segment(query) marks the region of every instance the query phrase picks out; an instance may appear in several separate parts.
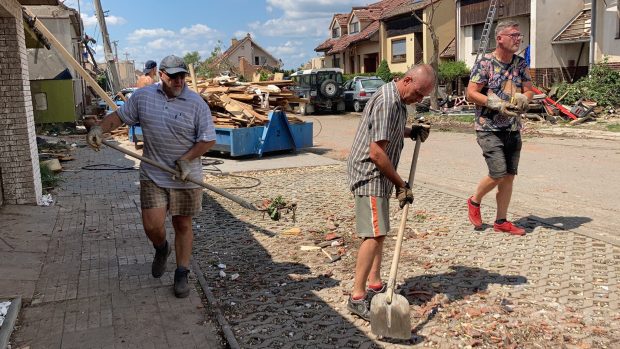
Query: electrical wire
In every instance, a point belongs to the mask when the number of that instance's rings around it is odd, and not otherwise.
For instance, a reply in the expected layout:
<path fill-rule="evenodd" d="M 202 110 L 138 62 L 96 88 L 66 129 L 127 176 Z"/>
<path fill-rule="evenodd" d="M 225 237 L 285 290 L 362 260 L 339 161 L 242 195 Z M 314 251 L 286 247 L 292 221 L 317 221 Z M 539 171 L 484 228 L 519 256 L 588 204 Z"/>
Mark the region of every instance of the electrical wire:
<path fill-rule="evenodd" d="M 207 157 L 203 157 L 202 160 L 203 171 L 211 172 L 215 175 L 220 176 L 225 176 L 251 180 L 256 182 L 251 185 L 245 186 L 241 186 L 225 187 L 221 189 L 250 189 L 258 186 L 262 184 L 261 179 L 249 176 L 236 175 L 228 173 L 225 173 L 219 168 L 216 166 L 224 163 L 224 160 L 205 158 Z"/>
<path fill-rule="evenodd" d="M 126 167 L 113 164 L 103 163 L 99 164 L 88 165 L 81 167 L 81 169 L 86 170 L 107 171 L 128 171 L 139 170 L 139 168 L 133 167 Z"/>

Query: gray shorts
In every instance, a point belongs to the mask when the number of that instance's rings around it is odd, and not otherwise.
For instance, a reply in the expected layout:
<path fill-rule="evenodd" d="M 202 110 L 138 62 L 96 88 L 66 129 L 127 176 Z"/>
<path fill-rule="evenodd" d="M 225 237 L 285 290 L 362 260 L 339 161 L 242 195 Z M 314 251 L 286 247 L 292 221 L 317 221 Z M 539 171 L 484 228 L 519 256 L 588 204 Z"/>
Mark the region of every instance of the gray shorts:
<path fill-rule="evenodd" d="M 387 235 L 390 229 L 389 214 L 389 197 L 361 196 L 355 195 L 355 202 L 356 226 L 357 233 L 360 237 L 369 238 L 377 237 Z"/>
<path fill-rule="evenodd" d="M 477 141 L 481 148 L 489 170 L 489 177 L 496 179 L 506 176 L 508 174 L 517 175 L 518 171 L 518 167 L 522 145 L 521 134 L 517 131 L 497 131 L 493 132 L 487 131 L 477 131 Z"/>
<path fill-rule="evenodd" d="M 194 216 L 202 211 L 202 189 L 176 189 L 162 188 L 158 186 L 151 180 L 140 180 L 140 200 L 142 209 L 159 208 L 167 208 L 171 216 Z"/>

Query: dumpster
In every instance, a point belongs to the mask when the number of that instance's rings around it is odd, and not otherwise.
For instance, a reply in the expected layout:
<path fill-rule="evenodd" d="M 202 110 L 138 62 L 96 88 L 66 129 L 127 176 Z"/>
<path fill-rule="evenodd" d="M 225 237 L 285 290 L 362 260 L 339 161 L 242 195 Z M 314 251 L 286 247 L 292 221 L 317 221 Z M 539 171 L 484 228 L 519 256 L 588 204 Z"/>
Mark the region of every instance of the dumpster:
<path fill-rule="evenodd" d="M 252 155 L 256 155 L 261 156 L 265 153 L 275 151 L 296 150 L 313 146 L 312 131 L 313 123 L 290 124 L 284 111 L 271 111 L 268 116 L 269 120 L 265 126 L 256 126 L 252 127 L 231 129 L 232 128 L 216 128 L 216 143 L 211 150 L 228 153 L 233 157 Z"/>
<path fill-rule="evenodd" d="M 271 111 L 268 116 L 269 120 L 265 126 L 257 126 L 242 128 L 216 128 L 216 144 L 210 149 L 213 151 L 218 151 L 230 154 L 231 157 L 235 157 L 251 155 L 256 155 L 260 157 L 265 153 L 275 151 L 296 150 L 313 146 L 313 124 L 308 122 L 299 124 L 290 124 L 284 112 L 279 111 Z M 142 132 L 139 126 L 132 126 L 129 130 L 129 139 L 131 142 L 142 141 Z"/>

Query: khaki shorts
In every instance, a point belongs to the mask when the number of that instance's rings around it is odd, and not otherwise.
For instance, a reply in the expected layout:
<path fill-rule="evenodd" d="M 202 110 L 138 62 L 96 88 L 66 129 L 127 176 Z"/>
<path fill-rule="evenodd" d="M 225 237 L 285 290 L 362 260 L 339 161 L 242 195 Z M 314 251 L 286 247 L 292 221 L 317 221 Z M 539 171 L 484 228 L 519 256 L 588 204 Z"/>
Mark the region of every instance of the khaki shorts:
<path fill-rule="evenodd" d="M 162 188 L 158 186 L 151 180 L 140 180 L 140 200 L 142 209 L 159 208 L 163 207 L 167 208 L 171 216 L 194 216 L 202 211 L 202 189 L 174 189 Z"/>
<path fill-rule="evenodd" d="M 389 212 L 389 197 L 359 196 L 355 195 L 355 202 L 356 226 L 357 233 L 360 237 L 369 238 L 384 236 L 390 231 Z"/>

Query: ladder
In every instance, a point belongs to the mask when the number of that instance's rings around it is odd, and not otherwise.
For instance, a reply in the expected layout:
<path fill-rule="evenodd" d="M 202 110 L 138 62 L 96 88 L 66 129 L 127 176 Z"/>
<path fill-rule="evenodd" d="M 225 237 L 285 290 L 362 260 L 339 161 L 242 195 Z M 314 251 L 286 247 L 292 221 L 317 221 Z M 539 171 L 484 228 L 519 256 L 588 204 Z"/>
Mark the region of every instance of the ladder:
<path fill-rule="evenodd" d="M 490 33 L 496 13 L 498 0 L 489 0 L 489 7 L 482 33 L 479 46 L 477 52 L 476 58 L 474 62 L 474 66 L 477 63 L 481 56 L 485 54 L 488 46 L 489 39 Z"/>

